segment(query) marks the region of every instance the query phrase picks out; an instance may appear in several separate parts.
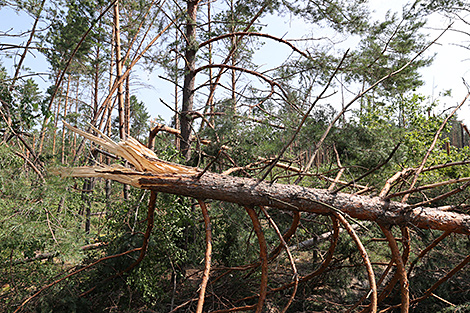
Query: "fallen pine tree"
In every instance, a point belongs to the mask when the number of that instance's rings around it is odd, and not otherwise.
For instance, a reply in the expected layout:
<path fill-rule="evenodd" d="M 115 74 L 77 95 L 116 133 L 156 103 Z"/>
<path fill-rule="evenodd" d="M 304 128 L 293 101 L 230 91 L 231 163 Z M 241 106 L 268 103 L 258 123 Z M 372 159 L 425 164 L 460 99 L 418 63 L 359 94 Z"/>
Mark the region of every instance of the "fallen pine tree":
<path fill-rule="evenodd" d="M 235 203 L 244 207 L 251 219 L 259 244 L 259 261 L 246 266 L 237 267 L 237 271 L 261 267 L 261 277 L 258 295 L 244 299 L 258 298 L 257 304 L 229 308 L 213 312 L 228 312 L 252 310 L 260 313 L 263 309 L 266 297 L 275 292 L 293 288 L 292 294 L 283 311 L 292 303 L 299 283 L 307 281 L 323 273 L 332 261 L 339 234 L 339 224 L 341 224 L 354 241 L 361 255 L 368 276 L 369 290 L 349 311 L 359 308 L 368 298 L 369 304 L 362 307 L 361 312 L 377 312 L 378 304 L 388 297 L 397 283 L 400 285 L 401 303 L 394 306 L 389 306 L 387 310 L 400 307 L 402 312 L 408 312 L 411 305 L 432 296 L 434 290 L 453 276 L 470 261 L 470 255 L 466 258 L 424 292 L 421 297 L 410 299 L 408 275 L 418 260 L 431 250 L 446 237 L 453 233 L 470 234 L 470 215 L 452 212 L 447 207 L 443 209 L 420 206 L 411 206 L 381 197 L 360 196 L 320 189 L 309 188 L 297 185 L 288 185 L 213 173 L 203 170 L 159 160 L 153 152 L 132 138 L 120 143 L 116 143 L 96 129 L 101 138 L 67 125 L 70 129 L 100 145 L 110 152 L 130 162 L 135 168 L 127 168 L 120 165 L 101 165 L 87 167 L 65 168 L 56 169 L 55 173 L 67 177 L 97 177 L 113 180 L 139 188 L 152 190 L 149 204 L 147 226 L 142 247 L 120 254 L 103 258 L 46 286 L 24 301 L 17 311 L 42 291 L 66 278 L 109 258 L 119 257 L 125 254 L 140 251 L 140 256 L 133 264 L 113 277 L 118 276 L 138 265 L 144 256 L 153 224 L 156 192 L 167 193 L 191 197 L 197 199 L 204 218 L 206 237 L 205 265 L 199 292 L 196 312 L 202 312 L 204 307 L 205 293 L 210 277 L 212 243 L 210 219 L 204 200 L 211 199 Z M 310 274 L 299 277 L 287 243 L 297 229 L 301 212 L 331 216 L 333 228 L 330 247 L 320 267 Z M 393 256 L 377 283 L 368 253 L 347 218 L 376 222 L 385 236 Z M 280 287 L 268 290 L 268 263 L 277 257 L 282 249 L 286 249 L 293 272 L 293 281 Z M 417 256 L 410 266 L 407 274 L 406 267 L 410 260 L 410 234 L 407 226 L 444 231 L 442 235 L 437 238 Z M 280 243 L 278 247 L 268 254 L 262 227 L 253 207 L 259 207 L 279 236 Z M 281 234 L 267 212 L 266 207 L 294 212 L 292 226 L 285 234 Z M 396 238 L 392 235 L 391 228 L 395 225 L 399 226 L 402 234 L 403 252 L 399 249 Z M 392 269 L 396 269 L 391 278 L 385 283 L 384 279 Z M 174 312 L 195 300 L 194 299 L 175 307 Z M 464 190 L 467 186 L 468 182 L 458 188 L 456 192 Z M 380 292 L 377 288 L 382 284 L 386 284 Z"/>
<path fill-rule="evenodd" d="M 103 146 L 111 152 L 125 159 L 135 166 L 136 170 L 117 165 L 111 166 L 102 165 L 91 167 L 63 168 L 55 172 L 63 176 L 80 177 L 99 177 L 113 180 L 139 188 L 186 196 L 198 199 L 210 199 L 231 202 L 246 206 L 256 206 L 261 205 L 284 210 L 305 212 L 329 215 L 333 209 L 358 219 L 363 220 L 376 221 L 383 224 L 404 226 L 411 225 L 425 229 L 433 229 L 465 234 L 470 234 L 470 215 L 457 213 L 430 207 L 416 207 L 411 209 L 409 205 L 383 199 L 379 197 L 359 196 L 339 192 L 333 193 L 327 190 L 310 188 L 294 185 L 264 182 L 254 179 L 212 173 L 196 168 L 188 167 L 159 160 L 153 152 L 131 137 L 127 142 L 115 143 L 109 138 L 102 139 L 68 125 L 70 129 Z"/>

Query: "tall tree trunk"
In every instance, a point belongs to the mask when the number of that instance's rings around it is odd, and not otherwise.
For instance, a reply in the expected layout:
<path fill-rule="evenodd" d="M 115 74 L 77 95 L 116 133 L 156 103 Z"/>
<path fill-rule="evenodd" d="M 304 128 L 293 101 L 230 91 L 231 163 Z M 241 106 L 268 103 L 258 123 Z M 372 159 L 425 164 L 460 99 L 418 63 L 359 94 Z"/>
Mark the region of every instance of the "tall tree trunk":
<path fill-rule="evenodd" d="M 44 8 L 45 0 L 42 0 L 41 5 L 40 3 L 39 9 L 31 30 L 28 40 L 25 45 L 24 50 L 22 54 L 16 67 L 15 73 L 12 79 L 12 81 L 8 89 L 11 93 L 14 89 L 15 84 L 19 76 L 23 64 L 26 58 L 30 46 L 35 35 L 37 26 L 43 9 Z M 11 126 L 12 124 L 11 114 L 9 106 L 10 104 L 3 101 L 0 104 L 0 110 L 3 107 L 4 114 L 6 115 L 5 118 L 8 126 Z M 10 127 L 6 127 L 3 135 L 3 139 L 6 140 L 8 138 L 9 128 Z"/>
<path fill-rule="evenodd" d="M 125 109 L 125 113 L 124 126 L 126 137 L 127 138 L 130 134 L 130 78 L 129 80 L 130 75 L 128 75 L 126 79 L 126 88 Z M 125 200 L 128 200 L 129 198 L 130 189 L 130 185 L 124 185 L 123 188 L 123 196 Z M 129 165 L 128 161 L 126 159 L 125 164 L 127 168 Z"/>
<path fill-rule="evenodd" d="M 231 90 L 231 95 L 232 105 L 235 113 L 236 105 L 236 73 L 235 69 L 231 69 L 231 85 L 232 83 Z M 232 36 L 231 39 L 231 52 L 233 49 L 233 52 L 231 56 L 231 64 L 232 66 L 236 66 L 237 60 L 237 40 L 236 36 Z M 236 31 L 235 26 L 234 4 L 234 0 L 231 0 L 230 4 L 231 8 L 231 26 L 230 30 L 232 34 Z"/>
<path fill-rule="evenodd" d="M 130 134 L 130 117 L 131 113 L 130 104 L 130 75 L 128 75 L 125 80 L 126 84 L 125 88 L 126 90 L 124 119 L 124 128 L 126 136 L 126 139 Z"/>
<path fill-rule="evenodd" d="M 175 108 L 174 123 L 174 127 L 179 130 L 180 130 L 180 118 L 178 110 L 179 94 L 178 77 L 179 53 L 180 52 L 175 49 L 175 66 L 174 81 L 175 89 L 174 93 L 175 101 Z M 175 134 L 175 145 L 176 149 L 180 150 L 181 148 L 179 135 Z M 175 30 L 175 42 L 177 42 L 179 37 L 178 35 L 180 30 L 176 29 Z"/>
<path fill-rule="evenodd" d="M 78 105 L 79 93 L 80 77 L 77 77 L 76 90 L 75 106 L 75 113 L 78 117 Z M 72 152 L 73 158 L 75 158 L 77 153 L 77 134 L 75 133 L 73 134 L 72 147 Z"/>
<path fill-rule="evenodd" d="M 53 156 L 55 154 L 56 142 L 57 130 L 57 126 L 59 114 L 60 113 L 61 103 L 63 101 L 58 101 L 54 119 L 53 135 L 52 152 Z M 66 101 L 65 98 L 64 101 Z"/>
<path fill-rule="evenodd" d="M 41 128 L 39 142 L 38 152 L 38 156 L 42 154 L 43 146 L 44 146 L 44 142 L 46 135 L 47 129 L 47 125 L 49 121 L 49 117 L 48 116 L 44 116 L 44 117 Z M 60 90 L 61 86 L 56 86 L 54 87 L 58 89 L 57 92 L 61 91 Z M 52 107 L 52 103 L 49 104 L 48 110 L 50 111 Z"/>
<path fill-rule="evenodd" d="M 96 57 L 94 69 L 94 79 L 93 100 L 93 116 L 95 116 L 98 110 L 99 102 L 99 91 L 100 71 L 100 64 L 99 60 L 100 56 L 100 47 L 101 46 L 97 45 L 96 52 Z M 101 27 L 101 22 L 100 25 Z"/>
<path fill-rule="evenodd" d="M 214 125 L 214 115 L 213 113 L 215 112 L 214 107 L 214 102 L 212 97 L 209 101 L 209 109 L 210 115 L 209 120 L 212 125 Z M 211 2 L 209 1 L 207 5 L 208 5 L 208 30 L 210 35 L 212 31 L 211 29 L 212 27 L 211 22 L 212 24 L 211 17 Z M 209 89 L 210 91 L 213 87 L 213 73 L 212 68 L 209 68 Z M 209 46 L 209 65 L 213 65 L 212 52 L 212 43 L 210 43 Z"/>
<path fill-rule="evenodd" d="M 71 75 L 69 74 L 68 76 L 66 93 L 65 98 L 64 111 L 63 115 L 63 119 L 65 120 L 67 115 L 67 111 L 69 96 L 70 89 Z M 64 124 L 62 127 L 62 135 L 61 158 L 61 163 L 64 164 L 65 164 L 65 136 L 66 128 Z"/>
<path fill-rule="evenodd" d="M 194 91 L 195 81 L 195 64 L 197 47 L 196 36 L 196 25 L 198 2 L 197 0 L 187 0 L 187 14 L 186 35 L 187 45 L 185 55 L 186 68 L 184 80 L 182 101 L 181 124 L 181 153 L 186 160 L 190 159 L 191 149 L 191 139 L 192 119 L 191 112 L 193 109 Z"/>
<path fill-rule="evenodd" d="M 115 47 L 116 57 L 116 74 L 118 80 L 122 77 L 122 66 L 121 45 L 120 32 L 119 1 L 116 1 L 114 8 Z M 119 135 L 121 140 L 125 140 L 127 138 L 126 125 L 129 123 L 126 120 L 126 105 L 124 97 L 124 92 L 123 83 L 121 82 L 118 86 L 117 96 L 118 106 L 119 130 Z M 126 201 L 129 197 L 129 186 L 124 184 L 123 189 L 123 197 Z M 127 161 L 125 165 L 127 166 Z"/>
<path fill-rule="evenodd" d="M 114 8 L 114 18 L 115 40 L 116 66 L 116 71 L 117 79 L 120 79 L 122 76 L 122 64 L 121 47 L 120 32 L 119 9 L 119 1 L 116 1 Z M 121 139 L 123 140 L 126 138 L 125 127 L 125 121 L 124 96 L 124 92 L 122 83 L 120 83 L 118 87 L 117 95 L 118 101 L 118 107 L 119 129 L 119 134 Z"/>

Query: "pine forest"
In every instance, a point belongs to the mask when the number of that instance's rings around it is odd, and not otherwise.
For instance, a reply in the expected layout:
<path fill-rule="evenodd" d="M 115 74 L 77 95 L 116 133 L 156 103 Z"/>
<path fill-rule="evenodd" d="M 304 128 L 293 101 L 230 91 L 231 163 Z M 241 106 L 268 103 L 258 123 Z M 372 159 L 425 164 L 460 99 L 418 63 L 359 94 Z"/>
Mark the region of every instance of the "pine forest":
<path fill-rule="evenodd" d="M 405 312 L 470 312 L 470 115 L 470 87 L 462 76 L 451 71 L 451 63 L 469 72 L 470 2 L 455 0 L 402 0 L 398 1 L 334 0 L 111 0 L 0 0 L 0 312 L 257 312 L 342 312 L 346 313 Z M 434 80 L 445 81 L 449 75 L 460 80 L 449 88 Z M 438 61 L 445 64 L 443 70 L 432 70 Z"/>

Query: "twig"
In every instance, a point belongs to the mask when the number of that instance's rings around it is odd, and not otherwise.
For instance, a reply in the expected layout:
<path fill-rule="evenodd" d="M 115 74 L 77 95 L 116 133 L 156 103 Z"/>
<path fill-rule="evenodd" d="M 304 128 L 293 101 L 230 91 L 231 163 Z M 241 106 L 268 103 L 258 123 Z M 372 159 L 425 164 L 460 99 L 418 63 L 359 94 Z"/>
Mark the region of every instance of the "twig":
<path fill-rule="evenodd" d="M 448 192 L 431 199 L 426 200 L 419 203 L 414 204 L 409 206 L 408 208 L 411 209 L 421 206 L 431 203 L 435 201 L 442 200 L 460 192 L 464 191 L 469 185 L 470 187 L 470 182 L 468 182 Z"/>
<path fill-rule="evenodd" d="M 262 182 L 269 174 L 285 152 L 290 146 L 297 136 L 311 112 L 317 103 L 323 96 L 327 90 L 330 86 L 333 79 L 336 75 L 341 67 L 349 51 L 347 50 L 333 73 L 330 77 L 327 83 L 323 89 L 310 106 L 303 116 L 303 117 L 296 130 L 286 145 L 282 149 L 278 154 L 277 158 L 272 162 L 259 181 Z"/>
<path fill-rule="evenodd" d="M 447 304 L 448 305 L 455 307 L 456 305 L 441 297 L 440 297 L 433 293 L 431 293 L 431 296 Z"/>
<path fill-rule="evenodd" d="M 356 179 L 352 181 L 347 184 L 340 187 L 333 191 L 333 193 L 336 193 L 354 183 L 362 179 L 379 169 L 383 166 L 388 163 L 398 149 L 401 144 L 402 143 L 398 143 L 392 151 L 386 160 L 367 172 L 362 175 Z"/>
<path fill-rule="evenodd" d="M 206 289 L 209 278 L 211 264 L 212 242 L 212 236 L 210 218 L 208 212 L 207 207 L 204 201 L 197 199 L 202 212 L 204 218 L 205 232 L 206 242 L 205 263 L 203 275 L 201 284 L 200 289 L 196 313 L 202 313 L 204 302 Z"/>
<path fill-rule="evenodd" d="M 294 285 L 294 290 L 288 302 L 285 306 L 281 312 L 285 313 L 291 304 L 294 298 L 297 291 L 299 280 L 299 279 L 296 266 L 293 258 L 289 248 L 286 242 L 281 234 L 277 225 L 272 219 L 264 206 L 259 206 L 278 236 L 282 245 L 286 251 L 287 254 L 293 271 Z"/>
<path fill-rule="evenodd" d="M 116 274 L 105 279 L 104 282 L 106 282 L 110 280 L 120 276 L 125 273 L 128 272 L 137 266 L 143 259 L 146 253 L 150 235 L 154 225 L 154 219 L 155 205 L 157 196 L 157 192 L 151 189 L 151 192 L 148 206 L 147 223 L 147 227 L 146 231 L 144 235 L 142 246 L 139 248 L 137 248 L 140 252 L 139 256 L 136 261 L 135 261 L 125 269 Z M 95 286 L 80 294 L 79 297 L 83 297 L 95 290 L 97 286 Z"/>
<path fill-rule="evenodd" d="M 334 143 L 333 147 L 335 154 L 338 167 L 340 170 L 337 174 L 335 178 L 331 184 L 328 189 L 329 191 L 333 191 L 336 185 L 340 179 L 346 168 L 342 167 L 338 152 L 336 148 L 336 146 Z"/>
<path fill-rule="evenodd" d="M 397 270 L 389 281 L 378 297 L 378 304 L 385 300 L 393 290 L 393 289 L 400 278 L 400 275 Z M 409 249 L 409 241 L 410 241 L 408 229 L 409 228 L 403 227 L 401 228 L 402 234 L 402 241 L 405 245 L 405 249 L 404 249 L 402 258 L 405 265 L 408 260 L 410 250 Z M 388 274 L 391 269 L 394 262 L 391 260 L 385 271 L 383 273 L 380 280 L 380 285 Z M 367 308 L 359 312 L 362 313 L 369 312 Z"/>
<path fill-rule="evenodd" d="M 308 281 L 317 276 L 323 273 L 327 268 L 333 259 L 335 249 L 337 245 L 339 237 L 339 228 L 338 221 L 333 214 L 331 217 L 333 225 L 333 229 L 334 233 L 331 239 L 331 243 L 329 248 L 325 259 L 319 267 L 313 272 L 301 278 L 299 281 L 301 283 Z M 267 294 L 270 294 L 284 290 L 289 288 L 293 286 L 295 282 L 291 282 L 277 288 L 269 290 Z M 249 300 L 255 298 L 255 296 L 250 296 L 238 301 L 244 301 Z"/>
<path fill-rule="evenodd" d="M 315 150 L 310 159 L 308 163 L 304 169 L 303 168 L 304 172 L 308 171 L 312 164 L 321 146 L 334 125 L 343 115 L 350 107 L 354 103 L 361 98 L 367 93 L 372 90 L 385 80 L 394 76 L 400 73 L 410 65 L 423 53 L 441 37 L 451 26 L 450 24 L 444 31 L 431 42 L 421 50 L 408 62 L 400 68 L 384 76 L 369 87 L 356 95 L 351 101 L 344 106 L 341 112 L 339 112 L 331 122 L 316 145 Z M 297 180 L 300 181 L 301 177 Z"/>
<path fill-rule="evenodd" d="M 260 249 L 261 271 L 260 289 L 259 293 L 259 297 L 255 313 L 259 313 L 262 312 L 263 307 L 267 292 L 268 272 L 267 246 L 258 216 L 253 208 L 245 206 L 245 208 L 250 218 L 251 218 L 254 229 L 257 236 Z"/>
<path fill-rule="evenodd" d="M 294 211 L 293 220 L 289 229 L 283 236 L 283 238 L 284 242 L 288 243 L 290 238 L 294 235 L 300 222 L 300 212 L 298 211 Z M 269 260 L 271 260 L 277 257 L 281 251 L 283 246 L 282 241 L 269 255 Z M 291 249 L 290 246 L 289 249 Z"/>
<path fill-rule="evenodd" d="M 410 304 L 414 304 L 422 301 L 431 296 L 434 291 L 435 290 L 442 284 L 448 280 L 470 262 L 470 255 L 468 255 L 465 259 L 443 277 L 440 279 L 427 290 L 426 291 L 422 296 L 417 298 L 410 301 Z M 401 304 L 399 305 L 392 306 L 386 309 L 380 312 L 384 312 L 401 307 Z"/>
<path fill-rule="evenodd" d="M 210 161 L 206 166 L 197 176 L 196 175 L 197 179 L 199 179 L 205 174 L 210 167 L 211 166 L 216 162 L 220 155 L 222 151 L 220 148 L 215 158 Z"/>
<path fill-rule="evenodd" d="M 67 275 L 45 286 L 38 291 L 34 294 L 22 302 L 21 305 L 13 312 L 16 313 L 21 312 L 26 304 L 36 297 L 41 293 L 51 287 L 62 281 L 83 271 L 96 265 L 97 264 L 107 260 L 110 259 L 126 255 L 140 250 L 142 248 L 136 248 L 122 253 L 109 256 L 101 258 L 94 262 L 86 266 Z"/>
<path fill-rule="evenodd" d="M 43 183 L 45 183 L 45 179 L 40 170 L 33 164 L 31 160 L 29 160 L 26 156 L 19 152 L 15 151 L 13 152 L 18 156 L 19 156 L 25 160 L 26 162 L 33 170 L 39 177 Z"/>
<path fill-rule="evenodd" d="M 431 250 L 436 246 L 444 239 L 450 235 L 451 233 L 450 231 L 446 231 L 444 232 L 430 244 L 418 254 L 418 255 L 411 263 L 408 270 L 408 275 L 410 275 L 414 267 L 420 259 L 424 257 L 424 255 Z"/>
<path fill-rule="evenodd" d="M 415 169 L 409 168 L 407 169 L 405 169 L 396 173 L 391 177 L 387 180 L 383 188 L 379 194 L 379 197 L 387 199 L 389 198 L 389 196 L 385 197 L 390 190 L 392 186 L 393 182 L 394 183 L 400 178 L 406 175 Z"/>
<path fill-rule="evenodd" d="M 418 192 L 425 190 L 434 188 L 444 186 L 451 184 L 453 184 L 470 181 L 470 177 L 462 177 L 464 178 L 459 178 L 441 182 L 422 186 L 413 189 L 409 189 L 405 191 L 398 192 L 387 196 L 386 198 L 389 199 L 396 197 L 402 196 L 406 194 Z"/>
<path fill-rule="evenodd" d="M 357 235 L 354 230 L 345 218 L 340 214 L 333 212 L 336 218 L 341 222 L 348 233 L 355 242 L 360 252 L 367 270 L 369 282 L 369 285 L 372 291 L 371 298 L 371 302 L 369 308 L 371 313 L 377 313 L 377 288 L 375 279 L 375 275 L 368 255 L 360 239 Z"/>
<path fill-rule="evenodd" d="M 380 228 L 386 237 L 388 241 L 392 254 L 393 258 L 394 259 L 401 284 L 401 303 L 402 313 L 408 313 L 410 305 L 409 292 L 409 284 L 402 256 L 400 254 L 398 246 L 396 241 L 393 235 L 389 229 L 383 225 L 379 223 Z"/>
<path fill-rule="evenodd" d="M 199 49 L 215 41 L 223 39 L 228 37 L 243 36 L 251 36 L 268 38 L 279 42 L 288 45 L 291 49 L 300 54 L 304 57 L 311 60 L 311 56 L 300 50 L 292 44 L 287 41 L 282 39 L 282 38 L 277 37 L 267 34 L 251 32 L 245 32 L 237 32 L 226 34 L 221 35 L 210 39 L 204 42 L 199 45 Z"/>

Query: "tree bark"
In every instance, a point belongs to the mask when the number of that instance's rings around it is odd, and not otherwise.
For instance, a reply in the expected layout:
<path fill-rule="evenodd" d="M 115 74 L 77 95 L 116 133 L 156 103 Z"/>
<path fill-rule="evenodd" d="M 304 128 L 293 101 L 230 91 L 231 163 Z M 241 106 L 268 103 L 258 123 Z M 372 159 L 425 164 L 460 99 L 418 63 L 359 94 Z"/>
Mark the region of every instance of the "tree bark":
<path fill-rule="evenodd" d="M 115 39 L 116 66 L 116 71 L 117 79 L 120 79 L 122 76 L 122 63 L 121 48 L 120 33 L 119 0 L 114 5 L 114 17 Z M 123 82 L 119 83 L 117 96 L 118 100 L 118 107 L 119 129 L 119 134 L 121 139 L 126 139 L 125 126 L 125 122 L 124 93 Z"/>
<path fill-rule="evenodd" d="M 299 211 L 328 215 L 333 211 L 332 207 L 351 217 L 363 220 L 375 221 L 385 224 L 406 226 L 411 225 L 425 229 L 433 229 L 458 233 L 470 234 L 470 215 L 438 210 L 434 208 L 422 207 L 409 209 L 406 204 L 389 201 L 385 201 L 378 197 L 356 196 L 344 193 L 333 194 L 327 190 L 310 188 L 295 185 L 271 184 L 253 179 L 237 177 L 206 172 L 201 178 L 198 174 L 154 174 L 139 172 L 128 169 L 101 166 L 103 167 L 87 167 L 60 170 L 63 174 L 78 177 L 96 176 L 114 180 L 129 184 L 139 188 L 154 190 L 160 192 L 186 196 L 201 199 L 211 199 L 225 201 L 247 206 L 263 205 L 284 210 Z"/>
<path fill-rule="evenodd" d="M 185 54 L 186 70 L 184 81 L 182 100 L 182 109 L 180 121 L 181 135 L 182 136 L 180 145 L 182 154 L 185 159 L 189 159 L 190 155 L 191 138 L 192 118 L 190 113 L 193 109 L 194 90 L 195 82 L 195 64 L 197 48 L 196 35 L 196 20 L 197 16 L 198 0 L 189 0 L 187 3 L 187 17 L 186 34 L 187 46 Z"/>
<path fill-rule="evenodd" d="M 67 88 L 65 97 L 65 101 L 63 115 L 63 119 L 65 120 L 67 116 L 67 110 L 69 97 L 70 89 L 71 76 L 69 73 L 67 81 Z M 65 164 L 65 136 L 66 128 L 64 124 L 62 127 L 62 131 L 61 150 L 61 163 L 64 164 Z"/>

